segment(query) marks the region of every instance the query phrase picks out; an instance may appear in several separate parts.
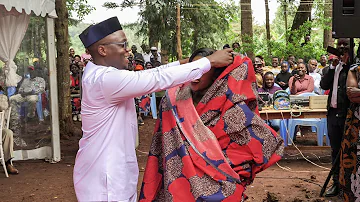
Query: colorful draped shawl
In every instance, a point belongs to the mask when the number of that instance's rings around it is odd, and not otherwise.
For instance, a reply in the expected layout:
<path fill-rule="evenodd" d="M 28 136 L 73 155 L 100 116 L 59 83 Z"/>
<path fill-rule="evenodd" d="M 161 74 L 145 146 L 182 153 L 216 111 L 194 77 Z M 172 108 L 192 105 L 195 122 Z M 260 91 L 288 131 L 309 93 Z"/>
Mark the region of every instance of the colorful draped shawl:
<path fill-rule="evenodd" d="M 255 174 L 267 168 L 280 160 L 283 152 L 283 140 L 260 118 L 257 106 L 257 95 L 255 73 L 250 58 L 237 56 L 233 64 L 228 67 L 224 71 L 208 90 L 195 109 L 189 84 L 169 89 L 166 96 L 162 100 L 160 106 L 160 118 L 157 122 L 147 162 L 139 200 L 140 202 L 153 201 L 162 201 L 166 202 L 175 201 L 183 202 L 200 201 L 241 201 L 245 199 L 244 190 L 255 179 Z"/>

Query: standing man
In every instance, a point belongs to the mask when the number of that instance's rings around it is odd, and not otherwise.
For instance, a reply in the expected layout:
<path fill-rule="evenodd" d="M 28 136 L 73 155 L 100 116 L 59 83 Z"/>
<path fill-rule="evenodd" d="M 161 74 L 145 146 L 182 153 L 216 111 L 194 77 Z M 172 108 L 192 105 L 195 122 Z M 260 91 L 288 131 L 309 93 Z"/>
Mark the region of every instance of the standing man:
<path fill-rule="evenodd" d="M 157 47 L 151 47 L 151 53 L 150 60 L 152 63 L 156 63 L 154 62 L 159 61 L 161 64 L 161 56 L 159 52 L 157 51 Z"/>
<path fill-rule="evenodd" d="M 83 89 L 82 106 L 83 136 L 79 143 L 79 150 L 77 154 L 74 169 L 74 186 L 78 201 L 110 201 L 135 202 L 137 198 L 138 167 L 135 149 L 135 139 L 138 131 L 134 97 L 169 88 L 198 79 L 212 67 L 221 67 L 229 65 L 232 61 L 231 49 L 217 51 L 212 55 L 188 64 L 179 65 L 185 61 L 171 63 L 154 69 L 134 72 L 126 70 L 128 63 L 127 57 L 129 53 L 127 39 L 117 18 L 113 17 L 98 24 L 89 26 L 80 36 L 81 41 L 93 57 L 93 62 L 88 63 L 84 72 L 82 82 Z"/>
<path fill-rule="evenodd" d="M 342 56 L 340 58 L 336 57 L 333 60 L 330 66 L 328 71 L 325 71 L 320 83 L 321 88 L 325 90 L 330 90 L 327 107 L 328 111 L 327 116 L 327 122 L 328 134 L 330 141 L 332 161 L 334 165 L 338 152 L 339 152 L 344 131 L 344 127 L 348 108 L 350 102 L 347 96 L 346 91 L 346 87 L 347 75 L 350 67 L 349 60 L 349 39 L 338 39 L 337 47 L 340 52 L 342 52 Z M 333 184 L 331 188 L 326 192 L 325 196 L 330 198 L 339 194 L 339 174 L 340 168 L 338 162 L 334 171 L 333 178 Z"/>
<path fill-rule="evenodd" d="M 257 86 L 258 88 L 262 88 L 263 86 L 263 74 L 264 76 L 263 69 L 263 65 L 262 61 L 260 57 L 255 57 L 253 62 L 255 73 L 256 80 Z"/>
<path fill-rule="evenodd" d="M 270 71 L 274 74 L 275 78 L 281 71 L 281 67 L 279 65 L 279 58 L 275 56 L 273 57 L 272 58 L 272 65 L 273 66 L 269 67 Z"/>
<path fill-rule="evenodd" d="M 151 54 L 149 45 L 142 44 L 144 45 L 142 45 L 143 53 L 143 58 L 145 62 L 146 64 L 146 62 L 150 62 L 150 58 L 152 54 Z"/>
<path fill-rule="evenodd" d="M 137 46 L 136 45 L 132 45 L 131 50 L 134 55 L 134 58 L 143 58 L 142 54 L 138 52 L 137 51 Z"/>
<path fill-rule="evenodd" d="M 319 64 L 316 70 L 315 71 L 315 72 L 320 74 L 321 76 L 323 72 L 323 70 L 324 68 L 328 66 L 327 63 L 327 57 L 326 55 L 322 55 L 320 58 Z"/>
<path fill-rule="evenodd" d="M 313 77 L 314 81 L 314 92 L 317 94 L 322 94 L 322 91 L 320 87 L 321 77 L 321 75 L 319 73 L 315 72 L 316 68 L 317 68 L 318 64 L 316 59 L 310 59 L 308 62 L 308 70 L 309 75 Z"/>

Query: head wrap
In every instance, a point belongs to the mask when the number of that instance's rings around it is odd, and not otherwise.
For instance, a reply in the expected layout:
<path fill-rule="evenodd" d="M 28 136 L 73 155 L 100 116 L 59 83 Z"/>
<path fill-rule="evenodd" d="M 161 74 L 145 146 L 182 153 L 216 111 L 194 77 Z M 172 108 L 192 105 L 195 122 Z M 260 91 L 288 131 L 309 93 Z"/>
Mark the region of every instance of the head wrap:
<path fill-rule="evenodd" d="M 144 70 L 144 67 L 141 65 L 136 65 L 134 71 L 137 71 Z"/>

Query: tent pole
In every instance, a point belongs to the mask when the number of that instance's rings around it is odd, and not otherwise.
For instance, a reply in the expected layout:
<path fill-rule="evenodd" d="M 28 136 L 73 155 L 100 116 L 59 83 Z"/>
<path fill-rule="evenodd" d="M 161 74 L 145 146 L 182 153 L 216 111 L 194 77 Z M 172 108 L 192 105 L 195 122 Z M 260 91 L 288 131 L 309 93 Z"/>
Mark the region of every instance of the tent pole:
<path fill-rule="evenodd" d="M 46 18 L 47 40 L 47 56 L 49 69 L 50 91 L 50 97 L 51 115 L 52 137 L 52 159 L 51 159 L 53 163 L 58 162 L 61 160 L 60 142 L 59 121 L 58 97 L 57 81 L 56 60 L 55 38 L 54 19 L 48 17 Z"/>

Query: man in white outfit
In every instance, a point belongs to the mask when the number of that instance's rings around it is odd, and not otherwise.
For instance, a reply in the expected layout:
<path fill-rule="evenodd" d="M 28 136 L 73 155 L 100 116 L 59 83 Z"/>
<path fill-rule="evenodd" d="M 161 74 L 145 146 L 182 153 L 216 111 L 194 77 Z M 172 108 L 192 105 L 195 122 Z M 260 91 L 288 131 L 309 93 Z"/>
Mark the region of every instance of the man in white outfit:
<path fill-rule="evenodd" d="M 79 143 L 79 150 L 76 157 L 74 172 L 74 186 L 78 201 L 118 201 L 135 202 L 137 198 L 138 167 L 135 149 L 135 138 L 138 131 L 134 97 L 165 89 L 200 78 L 205 73 L 212 67 L 221 67 L 229 65 L 233 61 L 231 49 L 218 51 L 212 55 L 191 63 L 179 65 L 185 61 L 171 63 L 157 68 L 137 72 L 125 70 L 128 64 L 126 56 L 130 53 L 127 47 L 127 39 L 117 18 L 113 17 L 98 24 L 89 26 L 79 37 L 92 56 L 93 62 L 88 63 L 83 74 L 82 85 L 83 94 L 82 101 L 82 124 L 83 136 Z"/>

